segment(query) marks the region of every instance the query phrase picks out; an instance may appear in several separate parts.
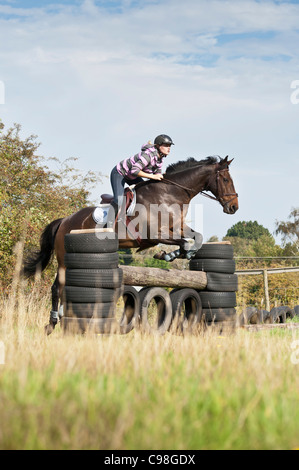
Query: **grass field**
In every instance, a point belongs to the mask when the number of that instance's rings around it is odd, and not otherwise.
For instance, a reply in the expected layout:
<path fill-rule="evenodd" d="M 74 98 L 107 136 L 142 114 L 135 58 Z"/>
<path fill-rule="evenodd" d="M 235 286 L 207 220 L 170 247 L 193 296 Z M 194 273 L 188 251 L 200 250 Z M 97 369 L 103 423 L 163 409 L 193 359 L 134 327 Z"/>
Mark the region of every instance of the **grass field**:
<path fill-rule="evenodd" d="M 129 335 L 99 336 L 65 336 L 59 326 L 49 338 L 44 335 L 43 328 L 49 317 L 49 298 L 41 300 L 34 290 L 30 295 L 2 300 L 0 310 L 0 339 L 4 350 L 3 363 L 0 367 L 0 449 L 82 449 L 129 450 L 260 449 L 294 449 L 299 447 L 299 410 L 298 401 L 299 379 L 299 342 L 299 330 L 250 332 L 239 329 L 232 335 L 223 335 L 210 331 L 198 336 L 180 337 L 168 333 L 163 337 L 144 336 L 133 330 Z"/>

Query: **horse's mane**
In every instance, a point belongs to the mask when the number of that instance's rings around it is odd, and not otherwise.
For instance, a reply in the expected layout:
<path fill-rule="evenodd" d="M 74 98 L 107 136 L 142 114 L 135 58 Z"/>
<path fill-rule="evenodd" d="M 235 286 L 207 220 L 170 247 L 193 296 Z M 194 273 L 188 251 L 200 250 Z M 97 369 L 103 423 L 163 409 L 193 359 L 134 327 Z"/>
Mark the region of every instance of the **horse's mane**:
<path fill-rule="evenodd" d="M 166 168 L 166 174 L 170 174 L 182 171 L 191 168 L 201 166 L 206 166 L 214 164 L 218 162 L 219 160 L 221 163 L 221 158 L 218 156 L 211 156 L 199 161 L 191 157 L 186 160 L 178 161 L 177 163 L 171 164 Z"/>

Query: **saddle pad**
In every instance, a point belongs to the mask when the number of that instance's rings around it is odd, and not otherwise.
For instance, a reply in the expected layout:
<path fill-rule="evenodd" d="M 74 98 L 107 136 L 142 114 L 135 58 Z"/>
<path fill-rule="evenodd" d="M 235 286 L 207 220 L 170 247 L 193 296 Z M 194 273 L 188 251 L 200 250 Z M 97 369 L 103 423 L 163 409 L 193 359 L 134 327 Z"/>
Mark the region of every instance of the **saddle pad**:
<path fill-rule="evenodd" d="M 99 225 L 104 225 L 107 223 L 108 213 L 110 205 L 111 204 L 100 204 L 94 211 L 92 215 L 94 222 Z"/>
<path fill-rule="evenodd" d="M 93 219 L 94 220 L 96 224 L 104 225 L 107 224 L 107 221 L 110 204 L 100 204 L 94 211 L 92 215 Z M 127 216 L 132 216 L 134 212 L 136 204 L 136 191 L 132 188 L 130 188 L 127 192 L 126 194 Z"/>

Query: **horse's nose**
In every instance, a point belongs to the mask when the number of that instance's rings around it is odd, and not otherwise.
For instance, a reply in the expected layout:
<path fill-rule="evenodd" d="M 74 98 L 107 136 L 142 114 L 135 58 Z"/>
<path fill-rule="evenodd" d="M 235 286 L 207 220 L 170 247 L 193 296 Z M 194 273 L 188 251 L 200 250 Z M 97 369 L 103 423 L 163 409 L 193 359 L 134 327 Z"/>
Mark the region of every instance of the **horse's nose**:
<path fill-rule="evenodd" d="M 238 210 L 238 206 L 234 204 L 231 206 L 231 213 L 233 214 Z"/>

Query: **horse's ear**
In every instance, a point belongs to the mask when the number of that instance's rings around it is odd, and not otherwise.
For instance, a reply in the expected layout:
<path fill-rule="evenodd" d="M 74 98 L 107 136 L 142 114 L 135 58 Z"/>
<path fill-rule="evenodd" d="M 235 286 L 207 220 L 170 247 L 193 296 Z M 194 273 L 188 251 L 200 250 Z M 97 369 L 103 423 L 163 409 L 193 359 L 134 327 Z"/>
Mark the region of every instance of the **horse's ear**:
<path fill-rule="evenodd" d="M 233 157 L 231 160 L 228 160 L 228 154 L 225 158 L 224 160 L 223 158 L 223 163 L 225 163 L 229 166 L 232 162 L 234 159 Z"/>

